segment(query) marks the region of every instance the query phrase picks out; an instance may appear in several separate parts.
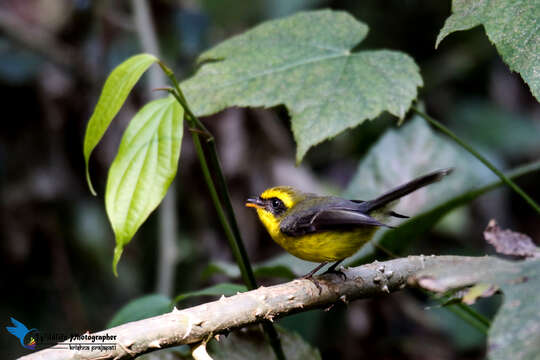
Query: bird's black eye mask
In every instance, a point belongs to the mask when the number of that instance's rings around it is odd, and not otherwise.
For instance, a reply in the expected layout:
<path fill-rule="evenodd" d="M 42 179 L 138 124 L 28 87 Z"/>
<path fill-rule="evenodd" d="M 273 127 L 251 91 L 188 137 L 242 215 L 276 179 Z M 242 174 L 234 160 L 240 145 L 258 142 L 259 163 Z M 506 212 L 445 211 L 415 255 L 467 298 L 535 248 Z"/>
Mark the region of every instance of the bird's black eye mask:
<path fill-rule="evenodd" d="M 261 199 L 264 201 L 265 205 L 265 209 L 275 215 L 280 215 L 285 212 L 287 208 L 283 201 L 276 197 L 265 199 Z"/>

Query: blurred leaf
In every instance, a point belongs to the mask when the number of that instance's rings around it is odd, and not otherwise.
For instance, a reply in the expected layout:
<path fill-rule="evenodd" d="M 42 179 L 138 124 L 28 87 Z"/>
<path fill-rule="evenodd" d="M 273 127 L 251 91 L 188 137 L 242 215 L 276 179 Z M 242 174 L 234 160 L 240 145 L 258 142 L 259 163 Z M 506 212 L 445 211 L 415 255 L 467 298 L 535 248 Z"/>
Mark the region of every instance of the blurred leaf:
<path fill-rule="evenodd" d="M 0 38 L 0 79 L 13 84 L 20 84 L 33 78 L 40 69 L 43 60 L 37 55 L 12 43 L 5 38 Z"/>
<path fill-rule="evenodd" d="M 540 2 L 536 0 L 494 0 L 490 1 L 478 0 L 452 0 L 452 14 L 446 21 L 437 38 L 436 47 L 449 34 L 456 31 L 467 30 L 483 24 L 487 35 L 511 70 L 519 72 L 524 80 L 529 86 L 533 95 L 540 101 Z"/>
<path fill-rule="evenodd" d="M 138 54 L 126 60 L 115 68 L 106 80 L 97 104 L 87 126 L 84 141 L 84 155 L 85 161 L 87 182 L 92 193 L 96 194 L 91 182 L 89 171 L 89 159 L 92 152 L 101 139 L 111 122 L 118 112 L 136 83 L 149 66 L 159 60 L 151 54 Z"/>
<path fill-rule="evenodd" d="M 540 313 L 538 309 L 538 295 L 540 291 L 540 260 L 523 262 L 520 267 L 522 279 L 527 281 L 519 281 L 521 277 L 515 276 L 506 285 L 501 287 L 505 295 L 503 304 L 493 322 L 489 332 L 488 341 L 488 355 L 492 360 L 515 359 L 537 359 L 540 352 L 540 335 L 538 328 L 540 321 Z"/>
<path fill-rule="evenodd" d="M 253 265 L 253 270 L 256 277 L 275 277 L 289 279 L 293 279 L 299 275 L 304 275 L 314 268 L 314 263 L 308 262 L 297 258 L 287 253 L 282 254 L 263 262 Z M 237 265 L 232 263 L 221 261 L 214 261 L 205 269 L 204 276 L 207 277 L 217 273 L 224 274 L 232 278 L 237 278 L 241 275 Z"/>
<path fill-rule="evenodd" d="M 113 262 L 113 270 L 116 275 L 116 267 L 124 247 L 132 238 L 138 229 L 151 213 L 161 202 L 177 172 L 178 163 L 183 132 L 183 109 L 173 97 L 169 97 L 153 101 L 144 106 L 131 121 L 124 134 L 116 157 L 110 167 L 105 195 L 106 209 L 115 234 L 116 245 Z"/>
<path fill-rule="evenodd" d="M 482 148 L 501 152 L 506 155 L 513 156 L 525 155 L 539 149 L 538 135 L 540 134 L 540 127 L 534 122 L 517 114 L 498 107 L 493 104 L 486 101 L 475 100 L 473 101 L 467 101 L 457 105 L 454 112 L 450 117 L 452 122 L 451 127 L 460 137 L 476 144 Z"/>
<path fill-rule="evenodd" d="M 229 262 L 221 261 L 214 261 L 210 262 L 203 272 L 202 277 L 205 279 L 215 274 L 225 274 L 231 278 L 235 278 L 241 275 L 237 265 Z"/>
<path fill-rule="evenodd" d="M 298 333 L 301 337 L 309 343 L 313 343 L 317 344 L 319 340 L 321 329 L 326 326 L 325 319 L 328 319 L 325 311 L 320 310 L 318 311 L 313 311 L 301 312 L 284 317 L 279 319 L 279 326 L 290 331 Z M 328 333 L 327 328 L 325 333 Z"/>
<path fill-rule="evenodd" d="M 219 342 L 214 340 L 210 343 L 209 350 L 210 354 L 214 360 L 219 360 L 223 359 L 232 360 L 239 359 L 274 360 L 275 356 L 272 349 L 266 340 L 264 334 L 260 331 L 259 327 L 249 327 L 234 332 L 226 337 L 221 337 Z M 319 351 L 310 345 L 297 334 L 277 327 L 278 332 L 282 345 L 287 360 L 321 359 Z"/>
<path fill-rule="evenodd" d="M 396 207 L 396 211 L 411 216 L 421 210 L 454 197 L 457 191 L 465 187 L 484 182 L 491 177 L 489 171 L 471 161 L 473 157 L 450 141 L 434 132 L 423 118 L 415 116 L 405 126 L 387 131 L 383 137 L 374 145 L 360 163 L 356 172 L 344 193 L 345 198 L 368 200 L 378 196 L 394 187 L 434 170 L 453 167 L 455 172 L 445 177 L 441 181 L 418 190 L 406 197 L 402 198 Z M 402 159 L 406 155 L 406 162 Z"/>
<path fill-rule="evenodd" d="M 264 3 L 265 12 L 269 18 L 274 18 L 287 16 L 298 12 L 304 10 L 315 8 L 321 4 L 324 0 L 297 0 L 293 1 L 287 0 L 265 0 Z"/>
<path fill-rule="evenodd" d="M 171 347 L 141 355 L 136 358 L 142 360 L 194 360 L 190 353 L 192 353 L 190 345 L 181 345 L 179 346 Z"/>
<path fill-rule="evenodd" d="M 197 0 L 206 15 L 207 13 L 211 18 L 211 22 L 219 27 L 229 28 L 233 28 L 250 23 L 259 16 L 262 4 L 262 0 L 255 0 L 240 3 L 236 0 Z"/>
<path fill-rule="evenodd" d="M 269 107 L 284 103 L 289 110 L 294 136 L 298 145 L 296 158 L 299 163 L 309 148 L 369 119 L 373 119 L 385 111 L 402 118 L 417 94 L 417 87 L 423 84 L 415 61 L 406 54 L 397 51 L 379 50 L 357 52 L 352 50 L 366 37 L 368 30 L 367 26 L 346 13 L 324 10 L 300 13 L 286 18 L 266 22 L 243 34 L 236 36 L 205 52 L 198 58 L 202 66 L 196 74 L 182 84 L 190 105 L 198 115 L 208 115 L 232 106 L 258 106 Z"/>
<path fill-rule="evenodd" d="M 179 8 L 174 13 L 174 26 L 175 34 L 170 34 L 160 41 L 168 40 L 164 44 L 163 49 L 166 51 L 165 58 L 174 58 L 180 53 L 193 59 L 206 48 L 205 43 L 205 36 L 208 32 L 210 24 L 210 20 L 206 12 L 203 12 L 195 8 L 185 7 L 187 8 Z M 178 39 L 180 39 L 180 47 L 178 50 Z"/>
<path fill-rule="evenodd" d="M 540 323 L 540 316 L 537 299 L 540 292 L 540 260 L 538 259 L 515 262 L 506 261 L 493 257 L 482 257 L 444 263 L 439 266 L 424 270 L 415 275 L 416 282 L 421 286 L 431 291 L 442 292 L 480 283 L 489 284 L 500 288 L 505 295 L 503 304 L 492 323 L 488 336 L 488 355 L 490 359 L 536 359 L 540 351 L 540 336 L 538 330 Z"/>
<path fill-rule="evenodd" d="M 160 315 L 172 311 L 173 306 L 169 298 L 160 294 L 153 294 L 151 295 L 147 295 L 131 301 L 119 310 L 113 317 L 107 325 L 107 328 L 118 326 L 125 323 L 135 321 Z"/>
<path fill-rule="evenodd" d="M 441 218 L 437 223 L 433 229 L 433 231 L 446 237 L 452 237 L 457 238 L 462 237 L 468 235 L 469 230 L 474 222 L 473 217 L 471 213 L 471 209 L 467 207 L 460 207 L 454 209 L 450 211 Z"/>
<path fill-rule="evenodd" d="M 254 269 L 255 276 L 260 277 L 272 277 L 287 278 L 292 279 L 296 277 L 295 273 L 299 267 L 296 265 L 302 264 L 297 261 L 298 259 L 288 254 L 284 254 L 284 255 L 277 258 L 271 259 L 260 266 L 256 266 Z M 307 263 L 310 268 L 313 268 L 313 263 L 304 262 L 302 263 Z M 308 269 L 305 273 L 309 272 Z"/>
<path fill-rule="evenodd" d="M 283 254 L 265 261 L 254 266 L 254 272 L 256 276 L 269 277 L 277 277 L 293 279 L 297 277 L 297 275 L 304 275 L 314 268 L 316 264 L 299 259 L 287 253 L 283 253 Z"/>
<path fill-rule="evenodd" d="M 220 295 L 229 296 L 235 295 L 238 293 L 247 291 L 247 289 L 244 285 L 229 283 L 220 283 L 201 290 L 194 291 L 180 294 L 175 297 L 174 302 L 175 304 L 187 298 L 191 297 L 207 295 L 211 295 L 222 296 Z"/>
<path fill-rule="evenodd" d="M 461 351 L 474 351 L 485 346 L 486 338 L 487 336 L 476 328 L 470 323 L 461 318 L 448 309 L 450 305 L 443 307 L 430 307 L 426 314 L 432 322 L 433 321 L 437 330 L 446 332 L 452 341 L 452 345 Z"/>

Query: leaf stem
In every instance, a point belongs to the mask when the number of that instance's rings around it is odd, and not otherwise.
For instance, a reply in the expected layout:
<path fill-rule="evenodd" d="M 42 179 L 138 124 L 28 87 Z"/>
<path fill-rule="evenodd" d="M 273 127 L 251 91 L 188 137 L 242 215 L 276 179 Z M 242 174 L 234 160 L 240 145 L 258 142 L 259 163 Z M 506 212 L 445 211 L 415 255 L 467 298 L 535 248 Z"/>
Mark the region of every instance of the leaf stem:
<path fill-rule="evenodd" d="M 218 214 L 218 217 L 223 227 L 234 257 L 240 269 L 243 280 L 246 285 L 250 290 L 255 288 L 254 278 L 253 273 L 248 270 L 249 262 L 246 262 L 242 255 L 238 242 L 234 235 L 218 195 L 213 179 L 212 179 L 208 165 L 200 139 L 200 135 L 196 132 L 192 132 L 192 136 L 197 154 L 200 162 L 204 177 L 208 187 L 215 208 Z"/>
<path fill-rule="evenodd" d="M 488 318 L 476 311 L 470 306 L 466 304 L 462 303 L 458 303 L 454 305 L 458 307 L 473 318 L 480 323 L 483 324 L 486 329 L 486 330 L 491 326 L 491 322 Z"/>
<path fill-rule="evenodd" d="M 253 272 L 246 252 L 240 237 L 235 236 L 238 231 L 237 225 L 235 232 L 230 223 L 231 217 L 234 221 L 234 215 L 226 214 L 222 204 L 208 165 L 202 144 L 201 143 L 199 131 L 191 131 L 192 136 L 205 181 L 207 183 L 214 206 L 218 214 L 218 217 L 223 227 L 234 257 L 240 269 L 243 280 L 246 286 L 250 290 L 255 289 L 257 286 Z M 186 120 L 191 127 L 195 128 L 199 127 L 188 110 L 187 105 L 177 91 L 171 92 L 180 104 L 186 109 Z M 226 184 L 220 183 L 220 190 L 226 188 Z M 224 197 L 228 198 L 228 191 L 225 191 Z M 223 179 L 222 172 L 217 180 Z M 205 128 L 205 132 L 209 134 Z"/>
<path fill-rule="evenodd" d="M 254 290 L 257 286 L 256 281 L 241 236 L 234 213 L 227 185 L 223 174 L 213 136 L 204 125 L 191 110 L 172 71 L 159 61 L 160 66 L 172 82 L 174 86 L 174 91 L 170 91 L 185 110 L 185 117 L 190 127 L 201 131 L 191 131 L 192 136 L 200 164 L 214 205 L 237 264 L 238 264 L 244 283 L 249 290 Z M 270 344 L 278 360 L 286 360 L 277 331 L 271 322 L 267 320 L 262 322 L 263 329 L 267 335 Z M 209 168 L 200 138 L 201 134 L 205 136 L 212 168 L 215 172 L 217 182 L 221 196 L 225 205 L 224 209 Z"/>
<path fill-rule="evenodd" d="M 447 127 L 438 121 L 414 106 L 411 106 L 411 109 L 430 123 L 435 127 L 453 140 L 474 156 L 495 174 L 505 183 L 527 202 L 536 212 L 540 214 L 540 207 L 531 197 L 509 178 L 499 170 L 488 160 L 468 144 L 462 140 Z"/>
<path fill-rule="evenodd" d="M 211 157 L 217 165 L 218 173 L 218 182 L 220 190 L 225 201 L 225 205 L 229 211 L 228 220 L 226 218 L 225 212 L 221 203 L 208 167 L 200 140 L 200 136 L 198 132 L 191 132 L 196 149 L 206 182 L 208 186 L 215 207 L 236 261 L 240 269 L 244 283 L 249 290 L 254 290 L 257 286 L 256 281 L 245 248 L 241 239 L 237 223 L 232 208 L 228 191 L 215 151 L 215 147 L 210 148 Z M 263 321 L 262 325 L 268 337 L 270 344 L 274 351 L 278 360 L 286 360 L 278 334 L 273 325 L 268 321 Z M 188 113 L 186 119 L 190 117 Z"/>
<path fill-rule="evenodd" d="M 466 304 L 459 303 L 444 307 L 481 332 L 487 335 L 489 329 L 490 323 L 487 319 L 466 305 Z"/>

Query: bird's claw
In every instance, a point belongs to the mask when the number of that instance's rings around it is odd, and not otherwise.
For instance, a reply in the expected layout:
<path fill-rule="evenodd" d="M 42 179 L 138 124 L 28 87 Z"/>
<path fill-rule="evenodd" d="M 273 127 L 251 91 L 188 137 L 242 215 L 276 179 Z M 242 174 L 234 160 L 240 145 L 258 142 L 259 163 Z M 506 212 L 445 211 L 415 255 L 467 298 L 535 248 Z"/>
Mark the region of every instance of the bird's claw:
<path fill-rule="evenodd" d="M 347 280 L 347 277 L 345 273 L 340 269 L 328 269 L 327 271 L 322 274 L 334 274 L 339 276 L 343 279 L 341 280 Z"/>

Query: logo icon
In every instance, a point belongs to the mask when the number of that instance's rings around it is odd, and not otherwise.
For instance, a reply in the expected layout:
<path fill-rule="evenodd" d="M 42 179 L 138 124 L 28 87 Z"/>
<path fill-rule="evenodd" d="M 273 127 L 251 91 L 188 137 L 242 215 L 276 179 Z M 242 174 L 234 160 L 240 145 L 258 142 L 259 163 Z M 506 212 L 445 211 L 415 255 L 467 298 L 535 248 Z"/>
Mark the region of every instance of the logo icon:
<path fill-rule="evenodd" d="M 6 326 L 6 330 L 19 339 L 20 342 L 23 347 L 31 350 L 35 350 L 37 344 L 36 339 L 39 332 L 36 328 L 29 329 L 23 324 L 14 318 L 10 317 L 12 324 L 16 326 L 10 327 Z"/>

